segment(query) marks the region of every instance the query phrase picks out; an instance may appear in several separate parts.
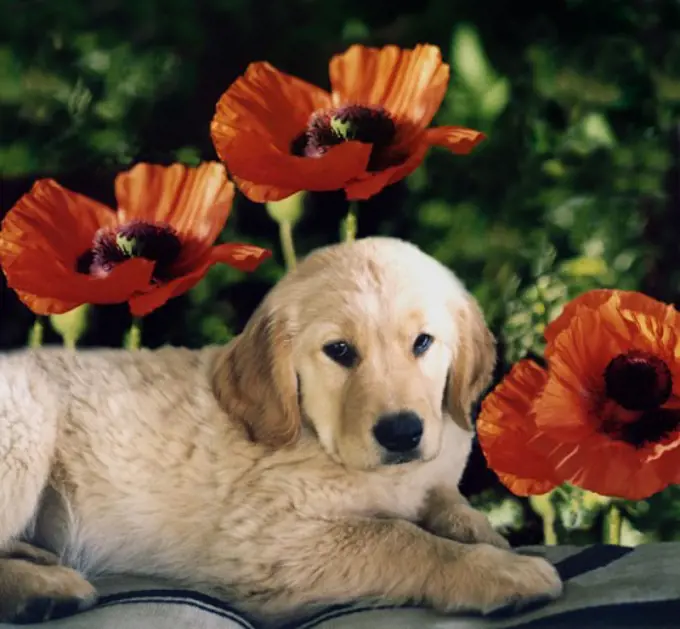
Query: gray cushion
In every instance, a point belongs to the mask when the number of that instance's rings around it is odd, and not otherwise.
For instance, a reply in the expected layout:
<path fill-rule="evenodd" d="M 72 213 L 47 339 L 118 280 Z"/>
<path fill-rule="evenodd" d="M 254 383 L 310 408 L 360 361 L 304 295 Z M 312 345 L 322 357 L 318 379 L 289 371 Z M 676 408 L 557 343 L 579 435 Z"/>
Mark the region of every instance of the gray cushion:
<path fill-rule="evenodd" d="M 564 596 L 560 600 L 536 609 L 516 613 L 510 612 L 495 618 L 484 618 L 472 615 L 444 617 L 414 606 L 395 608 L 372 607 L 360 604 L 328 608 L 300 618 L 281 620 L 276 629 L 520 629 L 655 628 L 680 629 L 680 543 L 656 543 L 640 546 L 634 549 L 602 545 L 586 547 L 531 547 L 520 551 L 545 556 L 556 564 L 566 584 Z M 258 623 L 239 614 L 227 604 L 205 594 L 189 591 L 160 582 L 119 577 L 105 579 L 97 583 L 102 596 L 100 604 L 94 609 L 76 616 L 50 622 L 47 626 L 59 629 L 259 629 Z"/>

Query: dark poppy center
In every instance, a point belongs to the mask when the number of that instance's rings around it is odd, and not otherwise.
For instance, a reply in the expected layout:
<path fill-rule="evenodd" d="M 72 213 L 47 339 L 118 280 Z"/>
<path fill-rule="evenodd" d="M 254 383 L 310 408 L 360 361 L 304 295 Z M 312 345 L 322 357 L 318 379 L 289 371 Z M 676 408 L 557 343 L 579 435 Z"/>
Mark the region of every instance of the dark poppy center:
<path fill-rule="evenodd" d="M 647 411 L 660 407 L 669 399 L 672 389 L 673 382 L 671 372 L 667 364 L 659 357 L 644 351 L 632 350 L 613 358 L 606 368 L 604 376 L 607 397 L 613 400 L 623 408 L 630 411 Z"/>
<path fill-rule="evenodd" d="M 320 157 L 332 147 L 347 141 L 356 141 L 373 145 L 368 166 L 368 171 L 379 171 L 402 162 L 404 158 L 389 153 L 396 135 L 397 127 L 390 114 L 381 107 L 374 107 L 358 105 L 348 105 L 334 109 L 316 111 L 310 117 L 306 130 L 295 139 L 291 146 L 291 154 L 307 157 Z"/>
<path fill-rule="evenodd" d="M 159 282 L 166 281 L 171 278 L 171 266 L 177 259 L 181 251 L 181 242 L 176 233 L 170 226 L 139 221 L 132 221 L 114 229 L 108 228 L 101 229 L 95 234 L 92 249 L 81 256 L 78 262 L 78 271 L 98 276 L 107 275 L 116 265 L 132 258 L 139 257 L 156 262 L 152 279 Z"/>
<path fill-rule="evenodd" d="M 604 432 L 613 438 L 627 443 L 637 448 L 641 448 L 648 444 L 658 443 L 670 437 L 680 429 L 680 409 L 655 408 L 642 413 L 632 422 L 608 422 L 603 426 Z"/>

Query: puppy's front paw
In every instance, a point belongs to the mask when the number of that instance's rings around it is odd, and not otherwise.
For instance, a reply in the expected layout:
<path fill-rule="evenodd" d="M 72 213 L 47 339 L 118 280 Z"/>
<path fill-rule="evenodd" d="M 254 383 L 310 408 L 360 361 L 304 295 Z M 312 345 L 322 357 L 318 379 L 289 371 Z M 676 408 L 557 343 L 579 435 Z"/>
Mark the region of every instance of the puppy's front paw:
<path fill-rule="evenodd" d="M 562 595 L 563 584 L 554 566 L 541 557 L 519 555 L 480 545 L 480 553 L 485 561 L 491 564 L 488 584 L 484 602 L 481 608 L 482 613 L 496 615 L 500 613 L 511 613 L 527 607 L 557 599 Z"/>
<path fill-rule="evenodd" d="M 469 538 L 469 543 L 486 544 L 505 550 L 510 550 L 510 545 L 506 538 L 494 529 L 488 519 L 483 513 L 475 512 L 479 517 L 472 521 L 473 526 L 470 527 Z"/>
<path fill-rule="evenodd" d="M 524 608 L 548 602 L 559 597 L 563 590 L 563 584 L 555 568 L 543 558 L 519 555 L 487 545 L 478 545 L 470 550 L 461 560 L 464 564 L 458 593 L 459 601 L 457 608 L 480 612 L 485 615 L 496 615 L 515 612 Z M 452 606 L 447 611 L 454 611 Z M 462 590 L 464 595 L 460 597 Z"/>
<path fill-rule="evenodd" d="M 23 560 L 4 560 L 0 566 L 3 577 L 0 581 L 0 622 L 15 624 L 31 624 L 72 615 L 90 608 L 96 603 L 97 595 L 94 587 L 75 571 L 63 566 L 39 566 Z"/>
<path fill-rule="evenodd" d="M 493 528 L 486 515 L 468 505 L 461 504 L 447 511 L 442 510 L 431 518 L 430 525 L 432 532 L 439 536 L 466 544 L 487 544 L 503 549 L 509 549 L 510 545 L 506 539 Z"/>

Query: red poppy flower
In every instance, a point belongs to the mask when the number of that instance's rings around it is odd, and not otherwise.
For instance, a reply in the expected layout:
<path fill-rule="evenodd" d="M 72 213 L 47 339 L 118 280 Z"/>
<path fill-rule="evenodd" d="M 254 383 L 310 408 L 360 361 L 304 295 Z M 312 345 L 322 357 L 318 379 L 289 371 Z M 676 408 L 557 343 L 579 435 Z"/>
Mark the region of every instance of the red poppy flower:
<path fill-rule="evenodd" d="M 477 433 L 480 445 L 490 467 L 495 471 L 502 483 L 516 495 L 525 496 L 547 493 L 560 483 L 542 450 L 550 445 L 548 436 L 537 430 L 532 407 L 535 400 L 541 393 L 548 379 L 548 372 L 533 361 L 527 359 L 516 363 L 504 379 L 484 400 L 476 424 Z"/>
<path fill-rule="evenodd" d="M 63 313 L 85 303 L 106 304 L 128 301 L 133 315 L 142 316 L 159 307 L 172 297 L 182 294 L 199 282 L 213 264 L 221 262 L 245 271 L 252 271 L 271 255 L 268 251 L 252 245 L 234 244 L 213 245 L 230 212 L 235 187 L 228 180 L 223 166 L 217 163 L 205 163 L 195 169 L 176 164 L 169 167 L 141 164 L 117 176 L 114 186 L 119 209 L 115 212 L 96 201 L 63 188 L 53 180 L 39 180 L 6 215 L 0 231 L 0 262 L 10 287 L 14 288 L 23 302 L 37 314 Z"/>
<path fill-rule="evenodd" d="M 642 499 L 680 481 L 680 319 L 676 310 L 638 293 L 611 291 L 604 293 L 600 291 L 581 298 L 571 305 L 547 332 L 550 376 L 533 409 L 537 428 L 550 436 L 558 446 L 543 451 L 559 477 L 565 481 L 600 494 L 631 499 Z"/>
<path fill-rule="evenodd" d="M 329 66 L 331 93 L 281 72 L 269 64 L 260 62 L 250 64 L 245 73 L 230 86 L 220 99 L 211 126 L 211 132 L 216 151 L 245 195 L 258 202 L 283 199 L 300 190 L 318 191 L 344 189 L 348 199 L 365 199 L 412 173 L 423 160 L 429 146 L 442 146 L 457 154 L 467 154 L 485 137 L 480 132 L 460 127 L 427 128 L 443 101 L 449 79 L 449 68 L 436 45 L 420 45 L 409 51 L 392 46 L 377 49 L 354 45 L 343 54 L 333 57 Z"/>
<path fill-rule="evenodd" d="M 587 292 L 572 300 L 566 305 L 561 314 L 546 327 L 544 335 L 547 344 L 546 357 L 550 354 L 554 340 L 559 334 L 571 324 L 579 308 L 586 308 L 595 309 L 604 304 L 615 295 L 619 299 L 619 310 L 623 313 L 629 310 L 650 315 L 670 325 L 680 325 L 680 313 L 671 305 L 667 305 L 639 292 L 610 289 L 595 289 Z"/>

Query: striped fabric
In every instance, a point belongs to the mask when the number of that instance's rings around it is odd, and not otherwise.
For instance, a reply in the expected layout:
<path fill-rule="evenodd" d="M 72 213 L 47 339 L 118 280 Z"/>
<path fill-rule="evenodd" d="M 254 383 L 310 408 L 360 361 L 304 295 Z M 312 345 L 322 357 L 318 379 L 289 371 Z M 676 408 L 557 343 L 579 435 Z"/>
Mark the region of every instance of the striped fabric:
<path fill-rule="evenodd" d="M 538 608 L 517 613 L 501 613 L 492 618 L 469 615 L 444 617 L 425 609 L 409 606 L 397 608 L 369 607 L 361 604 L 332 607 L 301 618 L 284 620 L 266 629 L 419 629 L 647 629 L 680 629 L 680 542 L 648 544 L 633 549 L 611 546 L 527 548 L 520 551 L 543 555 L 555 563 L 566 584 L 563 599 Z M 265 629 L 263 625 L 238 613 L 229 605 L 210 596 L 144 580 L 116 579 L 109 578 L 98 584 L 103 595 L 97 608 L 79 615 L 46 623 L 56 629 Z"/>

